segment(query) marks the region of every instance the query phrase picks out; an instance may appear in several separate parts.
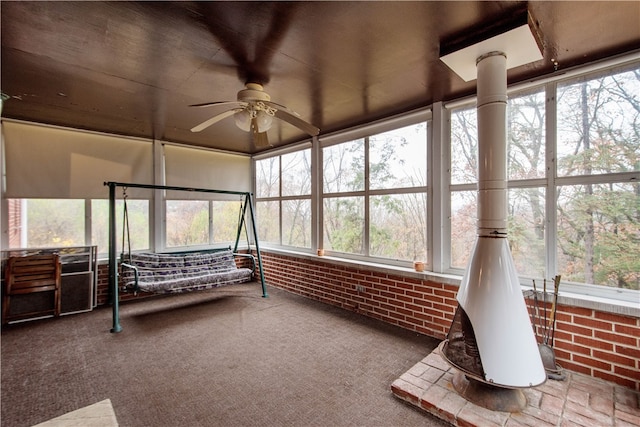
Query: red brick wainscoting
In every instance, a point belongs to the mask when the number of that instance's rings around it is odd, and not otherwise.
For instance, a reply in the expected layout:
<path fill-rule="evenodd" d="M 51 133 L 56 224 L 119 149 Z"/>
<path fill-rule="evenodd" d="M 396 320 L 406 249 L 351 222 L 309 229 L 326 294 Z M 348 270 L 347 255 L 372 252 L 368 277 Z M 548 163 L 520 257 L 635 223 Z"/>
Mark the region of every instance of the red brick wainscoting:
<path fill-rule="evenodd" d="M 324 258 L 311 259 L 265 253 L 263 259 L 266 280 L 268 284 L 317 300 L 368 316 L 440 339 L 445 337 L 453 318 L 457 302 L 455 298 L 458 286 L 419 279 L 420 272 L 410 275 L 390 274 L 362 265 L 347 266 L 328 261 Z"/>

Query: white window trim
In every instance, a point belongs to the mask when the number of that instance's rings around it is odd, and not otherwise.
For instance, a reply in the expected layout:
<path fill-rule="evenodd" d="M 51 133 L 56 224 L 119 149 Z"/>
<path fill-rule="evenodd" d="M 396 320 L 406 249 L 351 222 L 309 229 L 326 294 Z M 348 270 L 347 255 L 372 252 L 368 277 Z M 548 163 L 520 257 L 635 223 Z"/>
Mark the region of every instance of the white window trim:
<path fill-rule="evenodd" d="M 426 193 L 427 197 L 427 224 L 431 223 L 430 216 L 430 204 L 429 200 L 431 162 L 430 157 L 432 110 L 429 108 L 423 108 L 389 118 L 320 137 L 320 149 L 364 138 L 365 148 L 364 152 L 365 156 L 364 162 L 365 186 L 363 190 L 344 192 L 331 192 L 325 193 L 321 184 L 318 192 L 319 204 L 318 210 L 322 211 L 324 200 L 328 198 L 351 197 L 364 197 L 364 204 L 363 245 L 365 249 L 365 254 L 346 253 L 332 250 L 324 252 L 328 255 L 363 262 L 375 262 L 385 265 L 404 267 L 413 266 L 413 260 L 404 260 L 380 257 L 370 255 L 370 209 L 369 205 L 371 196 L 380 195 L 388 195 Z M 418 187 L 395 188 L 385 189 L 370 189 L 369 174 L 369 137 L 382 133 L 423 122 L 427 122 L 427 168 L 426 173 L 427 185 Z M 318 224 L 319 243 L 322 244 L 324 233 L 323 222 Z M 427 241 L 427 259 L 424 260 L 430 268 L 431 243 Z M 323 164 L 319 163 L 318 169 L 323 171 Z M 322 176 L 320 171 L 320 182 L 322 184 Z"/>

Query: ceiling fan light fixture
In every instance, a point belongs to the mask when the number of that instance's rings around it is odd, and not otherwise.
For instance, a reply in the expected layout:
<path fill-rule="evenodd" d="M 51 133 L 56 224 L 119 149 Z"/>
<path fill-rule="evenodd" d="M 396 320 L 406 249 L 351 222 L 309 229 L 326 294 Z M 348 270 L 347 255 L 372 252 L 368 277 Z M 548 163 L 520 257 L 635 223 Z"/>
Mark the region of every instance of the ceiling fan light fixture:
<path fill-rule="evenodd" d="M 269 146 L 265 133 L 272 127 L 274 118 L 284 121 L 302 130 L 312 136 L 316 136 L 320 133 L 318 128 L 301 119 L 299 114 L 282 105 L 271 102 L 268 94 L 264 92 L 261 85 L 254 83 L 247 83 L 244 89 L 238 92 L 237 101 L 229 101 L 211 102 L 191 105 L 192 107 L 229 106 L 227 110 L 219 113 L 191 129 L 192 132 L 199 132 L 233 114 L 237 128 L 252 134 L 256 146 Z M 261 145 L 256 142 L 256 138 L 262 138 Z"/>
<path fill-rule="evenodd" d="M 258 130 L 260 133 L 268 131 L 271 127 L 273 122 L 273 115 L 269 114 L 268 112 L 263 110 L 259 110 L 256 115 L 256 122 Z"/>
<path fill-rule="evenodd" d="M 246 132 L 250 132 L 251 122 L 251 114 L 248 110 L 244 109 L 238 112 L 234 113 L 234 117 L 237 127 Z"/>

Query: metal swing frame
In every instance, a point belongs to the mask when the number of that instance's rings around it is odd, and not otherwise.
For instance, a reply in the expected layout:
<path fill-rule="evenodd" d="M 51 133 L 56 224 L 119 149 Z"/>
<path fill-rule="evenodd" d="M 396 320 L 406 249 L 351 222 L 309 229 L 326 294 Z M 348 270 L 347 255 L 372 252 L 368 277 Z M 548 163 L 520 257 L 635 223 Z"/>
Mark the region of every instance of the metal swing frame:
<path fill-rule="evenodd" d="M 244 200 L 241 217 L 239 221 L 235 244 L 233 252 L 237 252 L 240 236 L 242 231 L 242 227 L 247 225 L 245 221 L 247 206 L 251 217 L 252 229 L 260 276 L 262 291 L 264 298 L 268 297 L 266 287 L 260 250 L 255 218 L 255 210 L 253 200 L 253 196 L 251 192 L 244 192 L 220 190 L 197 188 L 129 183 L 113 182 L 104 182 L 104 185 L 109 187 L 109 288 L 112 301 L 113 321 L 111 332 L 116 333 L 121 332 L 122 328 L 119 317 L 119 298 L 118 275 L 117 261 L 116 216 L 116 187 L 138 188 L 158 190 L 170 190 L 222 194 L 244 196 Z"/>

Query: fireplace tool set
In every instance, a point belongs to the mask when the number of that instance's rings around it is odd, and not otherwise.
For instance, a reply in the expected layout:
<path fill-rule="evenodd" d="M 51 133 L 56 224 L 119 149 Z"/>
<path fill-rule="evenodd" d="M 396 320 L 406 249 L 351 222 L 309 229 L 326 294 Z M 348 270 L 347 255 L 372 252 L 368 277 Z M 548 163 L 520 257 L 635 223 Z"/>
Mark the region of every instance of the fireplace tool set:
<path fill-rule="evenodd" d="M 548 298 L 547 285 L 547 279 L 543 279 L 542 300 L 541 304 L 538 297 L 538 291 L 535 280 L 533 280 L 533 309 L 530 313 L 532 326 L 536 337 L 540 337 L 540 342 L 538 346 L 543 365 L 549 379 L 558 380 L 564 380 L 565 378 L 562 367 L 556 363 L 555 354 L 553 349 L 554 341 L 558 293 L 561 276 L 558 275 L 553 278 L 553 289 L 551 294 Z M 552 306 L 548 310 L 548 303 Z"/>

